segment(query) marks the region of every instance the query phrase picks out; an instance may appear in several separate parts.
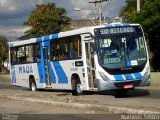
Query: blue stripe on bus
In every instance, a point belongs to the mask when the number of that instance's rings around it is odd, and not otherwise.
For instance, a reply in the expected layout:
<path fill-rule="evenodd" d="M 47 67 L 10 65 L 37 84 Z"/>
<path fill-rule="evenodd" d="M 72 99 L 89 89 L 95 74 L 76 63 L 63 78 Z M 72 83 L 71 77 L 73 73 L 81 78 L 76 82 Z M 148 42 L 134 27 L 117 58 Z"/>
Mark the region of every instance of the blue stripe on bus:
<path fill-rule="evenodd" d="M 58 37 L 58 33 L 54 34 L 52 34 L 50 39 L 50 35 L 40 37 L 36 38 L 36 42 L 40 42 L 50 40 L 59 38 Z"/>
<path fill-rule="evenodd" d="M 135 79 L 139 79 L 143 77 L 142 76 L 140 72 L 139 73 L 135 73 L 133 74 L 135 78 Z"/>
<path fill-rule="evenodd" d="M 43 70 L 42 65 L 41 63 L 37 63 L 38 70 L 39 76 L 40 81 L 39 79 L 40 83 L 45 83 L 44 73 L 43 75 L 44 71 L 44 68 Z"/>
<path fill-rule="evenodd" d="M 105 27 L 114 27 L 110 24 L 106 24 Z"/>
<path fill-rule="evenodd" d="M 42 41 L 42 37 L 38 37 L 36 40 L 36 42 L 41 42 Z"/>
<path fill-rule="evenodd" d="M 46 47 L 49 48 L 50 46 L 50 41 L 45 41 L 43 45 L 45 45 L 42 47 Z"/>
<path fill-rule="evenodd" d="M 58 37 L 58 33 L 56 34 L 52 34 L 51 39 L 57 39 Z"/>
<path fill-rule="evenodd" d="M 48 35 L 46 36 L 44 36 L 43 41 L 45 41 L 50 40 L 50 36 Z"/>
<path fill-rule="evenodd" d="M 39 63 L 38 62 L 38 67 L 40 78 L 41 76 L 40 83 L 46 83 L 45 78 L 45 72 L 44 59 L 41 59 Z M 41 57 L 42 58 L 44 58 L 43 49 L 42 45 L 44 44 L 40 43 L 40 49 L 41 53 L 40 51 Z"/>
<path fill-rule="evenodd" d="M 50 63 L 50 77 L 51 83 L 56 83 L 56 78 L 52 67 L 54 67 L 52 63 Z"/>
<path fill-rule="evenodd" d="M 130 26 L 129 24 L 125 23 L 123 23 L 123 26 L 127 26 L 125 27 Z"/>
<path fill-rule="evenodd" d="M 57 75 L 58 77 L 58 81 L 59 79 L 58 83 L 68 83 L 68 80 L 66 75 L 63 69 L 58 61 L 57 62 L 53 62 L 54 67 Z"/>
<path fill-rule="evenodd" d="M 115 27 L 119 27 L 123 25 L 121 24 L 114 24 Z"/>
<path fill-rule="evenodd" d="M 104 26 L 109 28 L 110 27 L 116 27 L 125 26 L 126 27 L 131 25 L 126 23 L 120 24 L 119 23 L 115 24 L 111 25 L 113 24 L 107 24 Z"/>
<path fill-rule="evenodd" d="M 130 74 L 124 74 L 124 75 L 127 81 L 128 80 L 133 80 L 135 78 Z"/>
<path fill-rule="evenodd" d="M 140 72 L 138 73 L 133 73 L 133 75 L 131 74 L 126 74 L 118 75 L 114 75 L 115 80 L 118 81 L 128 80 L 141 79 L 143 77 Z M 124 75 L 125 79 L 123 77 Z"/>
<path fill-rule="evenodd" d="M 120 81 L 124 80 L 123 76 L 121 75 L 114 75 L 115 80 Z"/>

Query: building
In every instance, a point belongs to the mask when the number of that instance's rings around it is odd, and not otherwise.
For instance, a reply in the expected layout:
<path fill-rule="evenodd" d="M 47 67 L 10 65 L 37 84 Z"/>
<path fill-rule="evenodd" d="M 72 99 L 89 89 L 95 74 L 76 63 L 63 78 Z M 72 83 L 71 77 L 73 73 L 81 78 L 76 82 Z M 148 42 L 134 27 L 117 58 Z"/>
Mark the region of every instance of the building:
<path fill-rule="evenodd" d="M 71 21 L 71 25 L 73 29 L 76 29 L 84 27 L 95 26 L 93 22 L 91 20 L 87 19 L 82 19 L 80 20 L 73 20 Z M 94 20 L 96 24 L 98 23 L 96 22 L 98 21 Z"/>

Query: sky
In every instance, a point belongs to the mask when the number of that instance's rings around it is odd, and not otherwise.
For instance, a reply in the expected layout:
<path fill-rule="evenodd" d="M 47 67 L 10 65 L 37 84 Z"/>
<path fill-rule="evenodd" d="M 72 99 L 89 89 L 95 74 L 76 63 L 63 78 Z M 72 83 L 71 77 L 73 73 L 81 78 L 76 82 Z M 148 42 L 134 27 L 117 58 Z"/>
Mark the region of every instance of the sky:
<path fill-rule="evenodd" d="M 25 31 L 31 28 L 27 26 L 26 27 L 23 23 L 28 20 L 27 19 L 32 11 L 36 8 L 36 4 L 41 4 L 51 2 L 55 2 L 57 7 L 61 7 L 65 8 L 67 12 L 67 16 L 71 17 L 73 20 L 80 19 L 89 19 L 89 17 L 96 17 L 98 16 L 98 12 L 97 8 L 98 7 L 93 4 L 89 3 L 89 1 L 96 1 L 94 0 L 0 0 L 0 35 L 6 36 L 5 37 L 9 40 L 7 41 L 12 41 L 21 36 L 23 36 Z M 118 16 L 121 8 L 124 6 L 125 6 L 125 0 L 110 0 L 110 3 L 107 1 L 103 3 L 103 16 L 114 17 Z M 77 11 L 73 9 L 76 8 L 78 8 L 82 11 Z"/>

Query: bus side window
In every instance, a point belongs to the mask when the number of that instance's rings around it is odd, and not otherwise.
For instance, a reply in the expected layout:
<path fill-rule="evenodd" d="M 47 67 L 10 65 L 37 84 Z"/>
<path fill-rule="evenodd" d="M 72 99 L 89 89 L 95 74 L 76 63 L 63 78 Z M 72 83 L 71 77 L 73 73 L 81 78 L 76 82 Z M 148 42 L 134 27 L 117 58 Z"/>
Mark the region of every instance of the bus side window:
<path fill-rule="evenodd" d="M 17 60 L 18 63 L 16 64 L 25 64 L 26 62 L 26 47 L 24 46 L 20 46 L 22 47 L 18 47 L 17 56 L 18 62 Z"/>
<path fill-rule="evenodd" d="M 69 58 L 72 59 L 79 57 L 78 56 L 77 50 L 75 48 L 74 42 L 70 42 L 70 50 L 68 54 Z"/>
<path fill-rule="evenodd" d="M 81 58 L 81 43 L 80 36 L 75 36 L 71 38 L 70 37 L 69 43 L 69 47 L 68 58 L 70 59 L 74 59 Z"/>
<path fill-rule="evenodd" d="M 34 49 L 33 51 L 33 45 L 29 45 L 27 46 L 26 47 L 26 62 L 29 63 L 33 63 L 33 53 Z"/>
<path fill-rule="evenodd" d="M 56 60 L 60 60 L 61 58 L 61 52 L 59 44 L 57 44 L 57 45 L 56 49 L 57 47 L 56 52 Z"/>
<path fill-rule="evenodd" d="M 69 36 L 71 37 L 66 37 L 51 41 L 51 59 L 54 60 L 69 60 L 74 59 L 81 58 L 81 40 L 80 36 Z"/>
<path fill-rule="evenodd" d="M 41 57 L 40 56 L 40 45 L 39 44 L 35 44 L 33 48 L 34 48 L 34 52 L 33 50 L 34 54 L 33 52 L 34 56 L 34 62 L 37 62 L 35 63 L 40 62 Z"/>

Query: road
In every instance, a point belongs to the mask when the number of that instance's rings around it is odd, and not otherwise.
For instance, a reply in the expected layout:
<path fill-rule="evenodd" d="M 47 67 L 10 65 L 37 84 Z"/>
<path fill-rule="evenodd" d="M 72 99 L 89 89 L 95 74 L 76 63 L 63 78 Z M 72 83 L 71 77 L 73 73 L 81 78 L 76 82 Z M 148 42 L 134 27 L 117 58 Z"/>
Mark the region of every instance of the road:
<path fill-rule="evenodd" d="M 66 108 L 61 106 L 54 106 L 49 104 L 33 103 L 24 101 L 20 101 L 9 99 L 8 100 L 8 96 L 19 97 L 31 98 L 36 99 L 46 100 L 62 102 L 71 103 L 94 104 L 107 106 L 124 107 L 136 109 L 140 109 L 153 111 L 160 112 L 160 87 L 150 86 L 151 87 L 136 88 L 136 90 L 132 90 L 128 92 L 127 96 L 126 96 L 122 98 L 116 98 L 114 92 L 108 91 L 106 92 L 102 95 L 100 95 L 96 92 L 90 92 L 85 94 L 87 95 L 77 96 L 72 96 L 72 94 L 68 91 L 51 91 L 43 90 L 35 92 L 32 92 L 25 88 L 21 87 L 13 86 L 11 85 L 9 80 L 4 79 L 0 79 L 0 113 L 5 114 L 5 113 L 23 115 L 19 117 L 23 117 L 25 118 L 29 117 L 33 117 L 35 113 L 35 115 L 39 114 L 43 114 L 40 118 L 44 118 L 42 116 L 44 116 L 48 118 L 48 119 L 53 118 L 57 118 L 64 119 L 62 118 L 71 119 L 86 119 L 90 120 L 91 119 L 95 119 L 95 120 L 101 117 L 101 119 L 111 118 L 115 119 L 119 119 L 122 117 L 119 115 L 107 115 L 110 113 L 107 111 L 103 111 L 99 110 L 70 108 Z M 59 114 L 63 114 L 63 118 L 61 115 Z"/>

